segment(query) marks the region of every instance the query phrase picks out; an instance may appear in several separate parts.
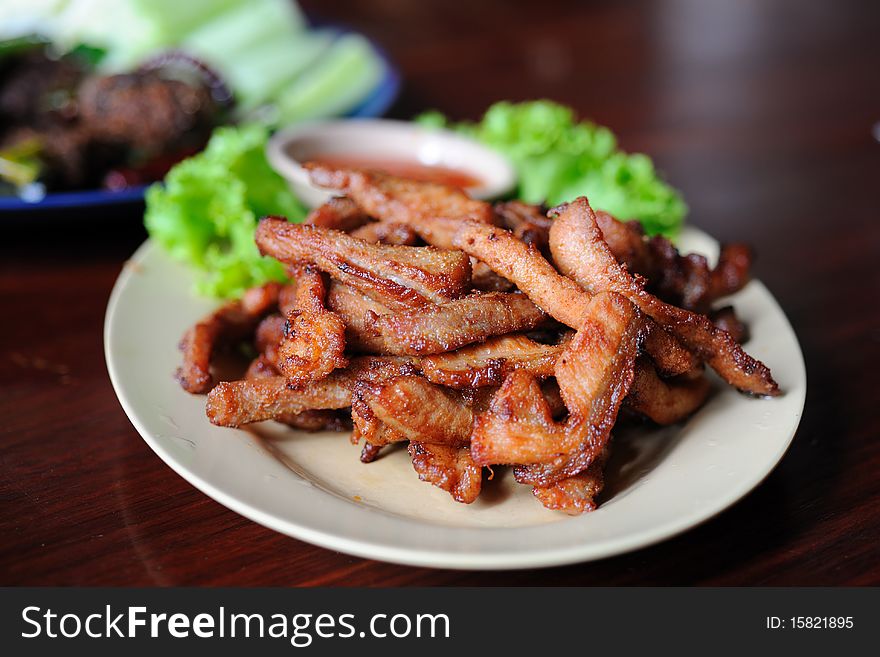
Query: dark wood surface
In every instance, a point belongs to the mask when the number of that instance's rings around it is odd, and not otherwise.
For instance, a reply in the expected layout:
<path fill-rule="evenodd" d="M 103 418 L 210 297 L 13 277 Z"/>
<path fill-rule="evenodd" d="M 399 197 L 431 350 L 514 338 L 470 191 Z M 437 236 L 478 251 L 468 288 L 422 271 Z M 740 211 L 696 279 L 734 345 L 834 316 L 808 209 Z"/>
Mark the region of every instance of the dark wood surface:
<path fill-rule="evenodd" d="M 470 573 L 403 567 L 350 557 L 287 538 L 242 518 L 191 487 L 153 454 L 129 423 L 110 388 L 102 351 L 102 322 L 109 291 L 125 259 L 144 238 L 138 209 L 51 217 L 0 217 L 0 290 L 3 312 L 0 337 L 0 584 L 161 585 L 594 585 L 598 584 L 837 585 L 880 584 L 880 311 L 880 144 L 872 138 L 872 126 L 880 120 L 880 3 L 680 0 L 654 3 L 520 2 L 304 2 L 324 19 L 348 23 L 379 41 L 404 71 L 405 88 L 393 114 L 403 117 L 434 106 L 458 118 L 474 118 L 497 99 L 553 98 L 614 129 L 626 149 L 648 152 L 690 203 L 690 222 L 723 239 L 746 238 L 759 250 L 757 273 L 784 306 L 799 336 L 807 361 L 809 388 L 805 413 L 794 444 L 776 471 L 742 502 L 702 526 L 654 547 L 603 561 L 555 569 L 499 573 Z"/>

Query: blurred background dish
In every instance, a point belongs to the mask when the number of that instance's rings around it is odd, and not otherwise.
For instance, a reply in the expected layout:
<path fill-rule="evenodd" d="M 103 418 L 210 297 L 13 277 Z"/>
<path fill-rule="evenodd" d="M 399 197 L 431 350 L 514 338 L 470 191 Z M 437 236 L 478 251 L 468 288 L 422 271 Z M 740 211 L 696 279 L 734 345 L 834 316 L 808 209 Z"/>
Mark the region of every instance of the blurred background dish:
<path fill-rule="evenodd" d="M 198 0 L 186 4 L 185 16 L 165 2 L 70 0 L 66 2 L 3 3 L 0 15 L 0 211 L 85 207 L 142 200 L 146 185 L 162 178 L 173 164 L 202 150 L 215 126 L 231 123 L 259 123 L 269 128 L 311 119 L 336 116 L 373 117 L 384 113 L 396 97 L 400 83 L 398 72 L 381 51 L 364 37 L 337 26 L 311 27 L 295 3 L 287 0 L 227 1 Z"/>

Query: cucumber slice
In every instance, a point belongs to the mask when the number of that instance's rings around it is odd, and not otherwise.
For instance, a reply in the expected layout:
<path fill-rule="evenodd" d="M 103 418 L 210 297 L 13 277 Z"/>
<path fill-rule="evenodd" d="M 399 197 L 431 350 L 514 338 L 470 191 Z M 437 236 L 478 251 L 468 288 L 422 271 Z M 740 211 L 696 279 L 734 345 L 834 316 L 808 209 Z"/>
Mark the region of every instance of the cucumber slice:
<path fill-rule="evenodd" d="M 305 33 L 294 36 L 285 35 L 247 50 L 235 61 L 228 62 L 226 66 L 219 66 L 218 71 L 227 78 L 236 96 L 239 113 L 243 113 L 271 100 L 306 71 L 316 64 L 332 45 L 334 38 L 332 34 L 325 32 Z M 206 59 L 210 64 L 213 60 Z"/>
<path fill-rule="evenodd" d="M 354 34 L 346 34 L 341 36 L 318 62 L 282 92 L 277 102 L 277 114 L 274 123 L 281 124 L 321 117 L 341 115 L 357 106 L 380 81 L 383 73 L 382 62 L 370 44 L 364 37 Z"/>
<path fill-rule="evenodd" d="M 232 68 L 238 58 L 254 47 L 283 37 L 295 40 L 306 28 L 304 18 L 295 3 L 288 0 L 261 0 L 234 7 L 205 24 L 198 27 L 185 37 L 180 45 L 182 49 L 221 68 Z"/>
<path fill-rule="evenodd" d="M 243 0 L 71 0 L 63 5 L 56 20 L 57 31 L 51 35 L 57 46 L 64 51 L 83 43 L 107 49 L 108 55 L 100 64 L 101 71 L 118 72 L 130 69 L 158 49 L 175 46 L 192 30 L 233 7 L 249 4 Z"/>

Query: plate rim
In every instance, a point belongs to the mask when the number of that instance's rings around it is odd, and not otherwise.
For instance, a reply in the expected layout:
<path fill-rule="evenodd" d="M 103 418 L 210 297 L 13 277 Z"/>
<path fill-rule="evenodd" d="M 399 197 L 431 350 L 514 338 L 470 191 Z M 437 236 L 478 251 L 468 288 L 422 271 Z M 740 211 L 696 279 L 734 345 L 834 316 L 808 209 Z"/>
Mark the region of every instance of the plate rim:
<path fill-rule="evenodd" d="M 792 444 L 803 415 L 807 386 L 807 374 L 801 346 L 793 327 L 776 299 L 760 281 L 754 280 L 750 284 L 760 286 L 778 310 L 791 331 L 799 358 L 797 365 L 802 376 L 795 423 L 777 451 L 752 477 L 741 481 L 710 511 L 698 510 L 683 514 L 659 528 L 650 528 L 596 544 L 588 541 L 570 546 L 552 547 L 530 552 L 455 552 L 426 548 L 400 547 L 366 538 L 356 539 L 307 526 L 286 518 L 280 518 L 224 491 L 180 463 L 145 427 L 124 393 L 118 365 L 111 352 L 113 326 L 122 295 L 135 270 L 130 264 L 137 264 L 159 247 L 148 239 L 128 259 L 114 285 L 109 298 L 103 328 L 105 362 L 114 392 L 129 420 L 142 438 L 165 464 L 195 488 L 240 515 L 267 528 L 314 545 L 368 559 L 374 559 L 410 566 L 467 570 L 506 570 L 550 567 L 597 560 L 630 552 L 651 546 L 683 533 L 712 519 L 733 506 L 761 484 L 778 465 Z M 501 528 L 447 527 L 451 532 L 508 532 L 512 535 L 525 530 L 538 530 L 542 526 Z M 424 520 L 398 517 L 402 521 L 437 526 Z M 688 229 L 714 240 L 701 230 L 689 225 Z"/>

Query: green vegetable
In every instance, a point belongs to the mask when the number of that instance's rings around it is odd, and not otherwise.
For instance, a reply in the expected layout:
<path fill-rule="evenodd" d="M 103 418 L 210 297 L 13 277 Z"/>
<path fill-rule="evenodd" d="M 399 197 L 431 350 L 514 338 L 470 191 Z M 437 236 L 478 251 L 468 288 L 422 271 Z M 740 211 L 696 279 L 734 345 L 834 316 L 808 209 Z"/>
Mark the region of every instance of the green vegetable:
<path fill-rule="evenodd" d="M 369 42 L 362 36 L 355 34 L 342 34 L 314 65 L 285 89 L 277 99 L 278 112 L 277 123 L 284 124 L 327 116 L 340 115 L 353 109 L 380 81 L 383 73 L 381 64 Z"/>
<path fill-rule="evenodd" d="M 37 181 L 42 168 L 40 158 L 42 150 L 42 144 L 39 138 L 31 137 L 0 150 L 0 181 L 4 181 L 17 188 L 22 188 Z"/>
<path fill-rule="evenodd" d="M 255 108 L 263 105 L 275 103 L 282 92 L 293 85 L 309 68 L 315 66 L 330 48 L 334 38 L 334 34 L 324 31 L 313 31 L 291 37 L 287 35 L 261 43 L 249 49 L 227 65 L 218 68 L 234 89 L 237 104 L 236 111 L 241 115 L 246 115 Z M 205 61 L 214 62 L 209 57 Z M 256 76 L 253 71 L 260 71 Z"/>
<path fill-rule="evenodd" d="M 248 2 L 237 2 L 211 20 L 198 25 L 183 39 L 180 46 L 198 56 L 214 60 L 218 66 L 234 66 L 236 58 L 246 53 L 248 49 L 279 38 L 294 39 L 307 29 L 304 18 L 295 2 L 288 0 L 252 0 Z"/>
<path fill-rule="evenodd" d="M 59 3 L 60 7 L 53 20 L 48 21 L 46 33 L 62 52 L 83 43 L 106 50 L 108 55 L 100 61 L 101 70 L 109 73 L 129 70 L 158 50 L 173 47 L 194 29 L 234 6 L 244 4 L 244 0 L 116 0 L 71 0 L 65 3 Z"/>
<path fill-rule="evenodd" d="M 186 36 L 179 47 L 205 61 L 225 78 L 234 90 L 239 112 L 244 112 L 274 99 L 278 92 L 295 79 L 320 56 L 333 40 L 333 35 L 320 31 L 309 31 L 296 4 L 288 0 L 259 0 L 240 4 L 223 13 Z"/>
<path fill-rule="evenodd" d="M 48 41 L 39 35 L 24 35 L 0 40 L 0 60 L 27 52 L 33 50 L 46 48 Z"/>
<path fill-rule="evenodd" d="M 272 280 L 284 281 L 286 276 L 282 265 L 273 259 L 260 255 L 254 242 L 254 233 L 259 217 L 270 214 L 284 215 L 291 221 L 302 221 L 306 210 L 289 190 L 285 181 L 272 170 L 265 157 L 264 151 L 268 134 L 262 126 L 251 125 L 240 127 L 221 127 L 215 131 L 205 151 L 178 164 L 168 174 L 164 183 L 151 186 L 146 195 L 145 224 L 150 235 L 175 258 L 202 270 L 195 287 L 198 293 L 214 296 L 232 298 L 239 297 L 246 288 Z"/>
<path fill-rule="evenodd" d="M 595 208 L 607 211 L 621 219 L 639 219 L 649 234 L 675 235 L 681 228 L 687 208 L 679 193 L 660 179 L 649 158 L 641 154 L 627 154 L 618 149 L 615 137 L 609 129 L 584 121 L 579 123 L 571 109 L 548 100 L 518 103 L 500 102 L 490 107 L 480 122 L 449 125 L 441 114 L 432 111 L 415 119 L 424 125 L 451 128 L 477 139 L 508 157 L 518 171 L 519 180 L 518 197 L 529 203 L 545 202 L 555 205 L 586 194 Z"/>

